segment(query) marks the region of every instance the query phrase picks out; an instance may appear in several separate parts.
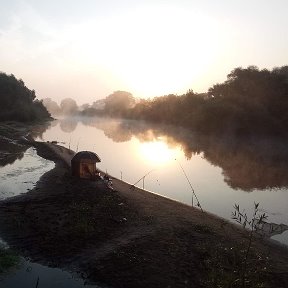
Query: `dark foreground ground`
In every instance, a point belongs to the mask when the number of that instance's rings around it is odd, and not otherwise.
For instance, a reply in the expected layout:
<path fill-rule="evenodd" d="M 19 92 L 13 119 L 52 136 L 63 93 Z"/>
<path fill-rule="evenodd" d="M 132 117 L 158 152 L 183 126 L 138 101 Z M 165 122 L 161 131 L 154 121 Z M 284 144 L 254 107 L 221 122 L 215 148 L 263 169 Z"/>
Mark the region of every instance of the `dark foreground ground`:
<path fill-rule="evenodd" d="M 245 270 L 245 287 L 288 287 L 288 256 L 287 249 L 261 239 L 254 239 L 252 249 L 248 257 L 246 270 L 244 264 L 245 254 L 248 243 L 248 234 L 240 228 L 210 214 L 138 189 L 133 189 L 127 184 L 117 179 L 113 179 L 114 191 L 109 190 L 103 182 L 91 182 L 71 177 L 69 168 L 59 153 L 46 144 L 34 143 L 39 155 L 56 162 L 56 167 L 44 175 L 33 190 L 24 195 L 0 202 L 0 235 L 13 249 L 37 262 L 79 272 L 89 282 L 94 282 L 104 287 L 243 287 L 243 270 Z M 58 147 L 63 154 L 70 153 L 64 148 Z"/>

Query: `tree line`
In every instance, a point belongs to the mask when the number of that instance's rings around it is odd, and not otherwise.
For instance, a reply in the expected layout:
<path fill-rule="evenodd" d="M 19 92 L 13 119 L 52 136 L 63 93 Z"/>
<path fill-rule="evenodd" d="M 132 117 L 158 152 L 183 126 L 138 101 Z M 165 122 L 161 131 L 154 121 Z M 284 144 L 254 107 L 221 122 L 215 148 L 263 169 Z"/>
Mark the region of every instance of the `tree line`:
<path fill-rule="evenodd" d="M 194 93 L 192 89 L 180 96 L 172 94 L 145 100 L 136 100 L 129 92 L 118 91 L 106 97 L 106 105 L 100 109 L 90 107 L 83 110 L 82 115 L 94 116 L 94 115 L 118 117 L 156 122 L 176 125 L 186 127 L 196 132 L 217 135 L 227 134 L 236 136 L 259 135 L 287 136 L 288 120 L 288 66 L 279 67 L 270 71 L 266 69 L 261 70 L 254 66 L 250 66 L 247 68 L 237 68 L 229 73 L 225 82 L 213 85 L 206 93 Z"/>
<path fill-rule="evenodd" d="M 50 118 L 50 114 L 45 107 L 42 102 L 36 99 L 35 91 L 31 90 L 26 87 L 24 82 L 20 79 L 16 79 L 14 75 L 8 75 L 0 71 L 0 99 L 1 103 L 0 108 L 0 121 L 12 120 L 15 121 L 25 122 L 37 120 L 42 120 Z"/>
<path fill-rule="evenodd" d="M 119 117 L 160 123 L 171 124 L 188 128 L 195 132 L 213 135 L 233 135 L 237 136 L 248 135 L 260 135 L 287 136 L 288 118 L 287 110 L 288 106 L 288 66 L 279 67 L 271 70 L 264 69 L 260 70 L 255 65 L 247 68 L 236 68 L 227 75 L 227 80 L 222 83 L 213 85 L 206 93 L 194 93 L 192 89 L 181 95 L 171 94 L 150 99 L 135 99 L 131 93 L 124 91 L 116 91 L 104 99 L 98 100 L 91 104 L 86 104 L 78 107 L 76 101 L 70 98 L 63 99 L 60 105 L 48 98 L 44 99 L 43 102 L 36 99 L 35 91 L 27 88 L 22 80 L 17 80 L 14 75 L 8 75 L 0 72 L 0 97 L 1 101 L 0 112 L 0 120 L 8 120 L 29 121 L 46 118 L 50 116 L 49 112 L 55 114 L 95 116 L 102 116 Z"/>

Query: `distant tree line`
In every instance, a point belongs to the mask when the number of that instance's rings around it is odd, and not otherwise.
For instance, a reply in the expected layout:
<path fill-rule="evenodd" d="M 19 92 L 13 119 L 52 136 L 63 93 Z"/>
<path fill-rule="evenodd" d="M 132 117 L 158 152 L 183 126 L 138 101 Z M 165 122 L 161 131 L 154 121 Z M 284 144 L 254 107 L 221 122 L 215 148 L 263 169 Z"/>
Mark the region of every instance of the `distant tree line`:
<path fill-rule="evenodd" d="M 11 120 L 24 122 L 38 120 L 42 120 L 50 118 L 50 114 L 45 107 L 42 102 L 36 99 L 35 91 L 27 88 L 24 83 L 21 79 L 17 80 L 14 75 L 8 75 L 4 73 L 0 72 L 0 121 Z"/>
<path fill-rule="evenodd" d="M 45 98 L 44 100 L 43 98 L 43 103 L 51 115 L 55 116 L 64 115 L 66 116 L 78 114 L 78 113 L 80 109 L 77 104 L 75 100 L 71 98 L 66 98 L 61 101 L 60 105 L 56 104 L 58 103 L 54 101 L 50 98 Z"/>
<path fill-rule="evenodd" d="M 136 100 L 131 93 L 124 91 L 115 91 L 104 99 L 99 100 L 95 102 L 91 105 L 82 110 L 81 115 L 88 116 L 94 116 L 98 115 L 99 116 L 122 117 L 126 117 L 127 111 L 131 110 L 135 105 L 136 104 Z"/>
<path fill-rule="evenodd" d="M 191 89 L 183 95 L 179 96 L 172 94 L 147 100 L 136 101 L 129 92 L 116 92 L 106 98 L 106 106 L 102 109 L 98 109 L 88 108 L 83 110 L 82 114 L 91 116 L 100 115 L 138 119 L 160 123 L 166 123 L 186 127 L 196 132 L 219 135 L 226 134 L 240 136 L 245 135 L 262 135 L 287 136 L 288 120 L 288 66 L 273 69 L 272 72 L 266 69 L 260 70 L 254 66 L 250 66 L 247 68 L 236 68 L 227 76 L 227 80 L 221 84 L 217 84 L 210 88 L 207 93 L 194 93 Z"/>

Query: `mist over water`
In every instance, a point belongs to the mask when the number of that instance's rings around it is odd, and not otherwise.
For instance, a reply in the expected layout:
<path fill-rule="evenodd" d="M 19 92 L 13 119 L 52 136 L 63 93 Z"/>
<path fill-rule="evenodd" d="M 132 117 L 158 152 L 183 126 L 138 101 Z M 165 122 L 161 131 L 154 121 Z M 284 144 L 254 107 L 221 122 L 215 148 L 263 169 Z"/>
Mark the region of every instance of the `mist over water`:
<path fill-rule="evenodd" d="M 144 179 L 138 182 L 138 186 L 189 205 L 196 205 L 196 199 L 192 195 L 191 189 L 181 170 L 180 164 L 186 173 L 198 197 L 203 209 L 231 221 L 231 215 L 234 203 L 238 204 L 249 213 L 253 209 L 254 203 L 260 202 L 261 210 L 269 215 L 269 222 L 288 225 L 288 180 L 286 176 L 288 171 L 288 155 L 286 143 L 274 142 L 269 139 L 250 139 L 214 138 L 194 134 L 184 129 L 168 126 L 152 125 L 139 121 L 125 121 L 117 119 L 93 118 L 86 118 L 68 118 L 54 121 L 42 137 L 44 141 L 60 141 L 63 145 L 76 151 L 87 150 L 96 152 L 102 160 L 98 167 L 112 175 L 125 181 L 134 184 L 145 175 L 149 173 Z M 286 234 L 284 241 L 288 241 Z"/>

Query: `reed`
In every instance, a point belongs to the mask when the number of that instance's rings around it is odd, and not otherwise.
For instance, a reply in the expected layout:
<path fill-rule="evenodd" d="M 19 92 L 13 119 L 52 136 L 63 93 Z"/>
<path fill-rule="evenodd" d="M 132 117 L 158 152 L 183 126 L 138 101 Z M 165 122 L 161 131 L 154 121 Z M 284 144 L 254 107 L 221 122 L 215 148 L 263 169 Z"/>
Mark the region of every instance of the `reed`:
<path fill-rule="evenodd" d="M 38 288 L 39 284 L 39 276 L 38 276 L 35 288 Z"/>
<path fill-rule="evenodd" d="M 244 255 L 242 263 L 243 263 L 240 268 L 242 269 L 241 278 L 241 288 L 245 288 L 246 287 L 247 277 L 248 272 L 249 274 L 249 269 L 248 264 L 253 241 L 255 236 L 255 234 L 261 225 L 268 217 L 265 213 L 260 214 L 259 211 L 259 203 L 254 203 L 254 208 L 252 216 L 250 220 L 244 210 L 240 212 L 240 208 L 239 205 L 235 204 L 234 207 L 234 212 L 232 212 L 232 219 L 234 220 L 241 225 L 244 229 L 249 228 L 249 235 L 247 244 L 244 250 Z M 255 265 L 257 266 L 257 262 Z"/>

